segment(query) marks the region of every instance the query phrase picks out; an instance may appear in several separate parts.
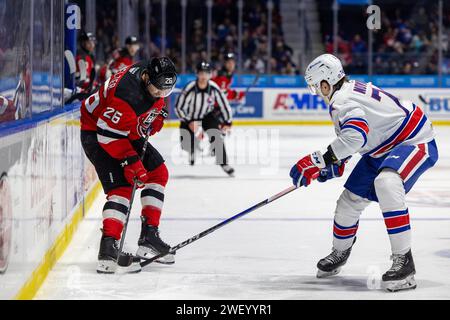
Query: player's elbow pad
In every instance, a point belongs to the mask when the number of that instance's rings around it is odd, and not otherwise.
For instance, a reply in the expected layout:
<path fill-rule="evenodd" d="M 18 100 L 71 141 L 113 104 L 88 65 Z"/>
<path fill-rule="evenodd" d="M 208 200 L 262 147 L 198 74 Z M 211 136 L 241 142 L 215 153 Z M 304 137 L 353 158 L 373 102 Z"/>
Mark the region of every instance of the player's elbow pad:
<path fill-rule="evenodd" d="M 331 143 L 331 147 L 335 154 L 336 158 L 341 159 L 347 158 L 347 157 L 356 153 L 363 148 L 365 144 L 363 138 L 355 135 L 349 135 L 351 136 L 339 137 Z"/>

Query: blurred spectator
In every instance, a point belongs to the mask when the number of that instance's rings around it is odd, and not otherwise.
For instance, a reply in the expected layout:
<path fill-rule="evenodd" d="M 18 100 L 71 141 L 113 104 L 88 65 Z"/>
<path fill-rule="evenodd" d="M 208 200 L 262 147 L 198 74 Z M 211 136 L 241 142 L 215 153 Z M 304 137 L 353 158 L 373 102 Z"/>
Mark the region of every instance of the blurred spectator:
<path fill-rule="evenodd" d="M 256 55 L 251 56 L 253 57 L 247 59 L 244 64 L 244 69 L 249 71 L 251 73 L 264 73 L 266 68 L 264 61 Z"/>
<path fill-rule="evenodd" d="M 351 44 L 351 49 L 352 53 L 360 54 L 361 53 L 365 53 L 367 52 L 367 48 L 366 44 L 362 39 L 360 35 L 361 34 L 356 34 L 353 39 L 353 40 Z"/>
<path fill-rule="evenodd" d="M 410 75 L 412 72 L 412 64 L 410 62 L 406 62 L 404 66 L 403 65 L 403 70 L 402 74 L 406 75 Z"/>

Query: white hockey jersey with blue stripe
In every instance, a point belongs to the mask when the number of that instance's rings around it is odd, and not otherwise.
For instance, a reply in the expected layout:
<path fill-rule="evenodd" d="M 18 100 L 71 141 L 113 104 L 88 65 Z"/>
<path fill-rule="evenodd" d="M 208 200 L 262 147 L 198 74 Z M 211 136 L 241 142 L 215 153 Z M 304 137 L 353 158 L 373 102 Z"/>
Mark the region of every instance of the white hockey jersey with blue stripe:
<path fill-rule="evenodd" d="M 401 101 L 396 97 L 372 84 L 355 81 L 344 82 L 342 87 L 333 96 L 330 102 L 329 111 L 335 127 L 337 137 L 331 144 L 332 149 L 338 159 L 344 159 L 353 154 L 358 153 L 376 158 L 382 157 L 388 153 L 396 146 L 400 144 L 414 145 L 420 143 L 426 143 L 432 141 L 435 135 L 432 125 L 420 107 L 408 101 Z"/>

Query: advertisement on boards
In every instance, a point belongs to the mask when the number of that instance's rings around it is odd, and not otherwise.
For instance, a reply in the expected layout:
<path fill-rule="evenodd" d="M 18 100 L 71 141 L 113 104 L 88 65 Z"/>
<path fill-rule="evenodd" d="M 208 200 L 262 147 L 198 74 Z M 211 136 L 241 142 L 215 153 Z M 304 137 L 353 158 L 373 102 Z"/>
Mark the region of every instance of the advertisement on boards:
<path fill-rule="evenodd" d="M 328 108 L 323 99 L 318 96 L 311 94 L 308 89 L 301 88 L 303 89 L 266 89 L 264 92 L 264 118 L 267 120 L 294 120 L 326 119 L 329 117 Z"/>

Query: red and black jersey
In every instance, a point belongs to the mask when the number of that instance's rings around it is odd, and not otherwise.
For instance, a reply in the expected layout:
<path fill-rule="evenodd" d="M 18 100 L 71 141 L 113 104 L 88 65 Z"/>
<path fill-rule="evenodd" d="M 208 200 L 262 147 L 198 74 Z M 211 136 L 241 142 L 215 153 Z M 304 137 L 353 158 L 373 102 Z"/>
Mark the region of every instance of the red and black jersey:
<path fill-rule="evenodd" d="M 228 100 L 231 101 L 236 100 L 240 100 L 244 97 L 244 93 L 231 89 L 231 87 L 233 80 L 233 73 L 229 73 L 225 68 L 222 68 L 218 73 L 216 77 L 212 79 L 221 89 L 226 95 Z"/>
<path fill-rule="evenodd" d="M 113 53 L 113 57 L 114 61 L 111 64 L 110 69 L 112 73 L 113 74 L 117 73 L 120 70 L 131 66 L 134 64 L 134 60 L 132 56 L 131 56 L 126 48 L 121 48 L 123 49 L 117 50 Z"/>
<path fill-rule="evenodd" d="M 138 155 L 133 147 L 132 142 L 140 139 L 145 136 L 148 129 L 153 121 L 161 112 L 165 105 L 164 99 L 152 97 L 142 83 L 141 76 L 148 62 L 144 61 L 126 69 L 122 69 L 106 81 L 104 85 L 95 93 L 82 103 L 81 112 L 81 130 L 86 131 L 96 131 L 99 144 L 109 154 L 116 159 L 121 160 Z"/>
<path fill-rule="evenodd" d="M 87 93 L 91 92 L 94 86 L 96 75 L 95 65 L 95 61 L 94 56 L 82 48 L 80 52 L 76 57 L 76 79 L 78 87 L 82 88 L 83 92 Z"/>
<path fill-rule="evenodd" d="M 228 73 L 225 68 L 222 68 L 222 69 L 218 71 L 218 73 L 216 77 L 212 79 L 221 89 L 222 91 L 227 92 L 230 90 L 231 90 L 231 86 L 233 78 L 233 74 L 232 73 Z"/>
<path fill-rule="evenodd" d="M 15 117 L 16 109 L 13 101 L 7 99 L 6 97 L 0 96 L 0 123 L 10 121 L 16 120 L 16 115 Z"/>

